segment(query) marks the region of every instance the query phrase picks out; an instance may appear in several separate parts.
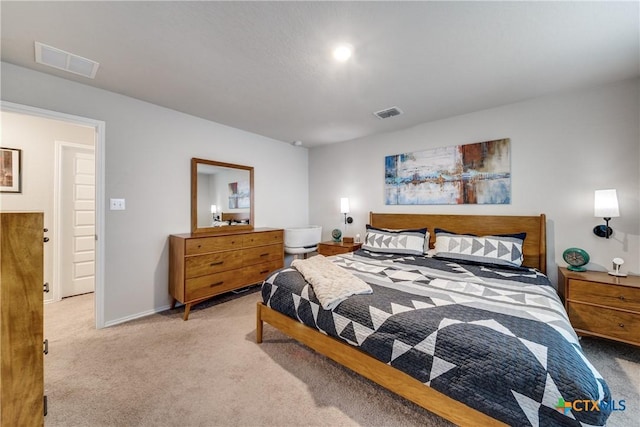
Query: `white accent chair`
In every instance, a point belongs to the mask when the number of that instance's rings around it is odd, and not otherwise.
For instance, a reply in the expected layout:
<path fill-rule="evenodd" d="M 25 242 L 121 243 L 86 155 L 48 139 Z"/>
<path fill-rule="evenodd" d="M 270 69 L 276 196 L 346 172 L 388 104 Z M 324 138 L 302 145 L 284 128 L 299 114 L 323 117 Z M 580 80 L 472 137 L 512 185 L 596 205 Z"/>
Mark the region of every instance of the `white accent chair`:
<path fill-rule="evenodd" d="M 301 253 L 305 259 L 309 253 L 316 251 L 322 235 L 322 226 L 310 225 L 309 226 L 285 228 L 284 233 L 284 249 L 286 253 L 294 255 L 295 259 Z"/>

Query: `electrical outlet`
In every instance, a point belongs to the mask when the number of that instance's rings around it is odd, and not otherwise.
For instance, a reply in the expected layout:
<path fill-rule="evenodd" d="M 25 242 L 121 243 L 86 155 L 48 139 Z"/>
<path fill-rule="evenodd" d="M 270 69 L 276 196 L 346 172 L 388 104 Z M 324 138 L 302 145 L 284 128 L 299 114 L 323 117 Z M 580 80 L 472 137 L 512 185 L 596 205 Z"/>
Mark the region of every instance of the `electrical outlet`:
<path fill-rule="evenodd" d="M 116 199 L 112 198 L 111 200 L 110 198 L 110 210 L 125 210 L 125 199 Z"/>

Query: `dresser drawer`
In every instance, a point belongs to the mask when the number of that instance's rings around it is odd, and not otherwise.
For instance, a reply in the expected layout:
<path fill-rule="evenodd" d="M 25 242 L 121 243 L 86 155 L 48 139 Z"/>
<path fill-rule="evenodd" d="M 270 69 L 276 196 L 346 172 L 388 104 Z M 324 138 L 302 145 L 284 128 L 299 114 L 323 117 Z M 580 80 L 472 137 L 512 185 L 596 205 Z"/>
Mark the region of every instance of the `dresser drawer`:
<path fill-rule="evenodd" d="M 283 264 L 281 260 L 278 260 L 254 265 L 244 268 L 244 275 L 245 283 L 249 284 L 253 284 L 262 282 L 269 274 L 283 267 Z"/>
<path fill-rule="evenodd" d="M 269 232 L 264 232 L 247 234 L 243 235 L 242 240 L 242 247 L 248 247 L 264 245 L 268 245 L 283 242 L 283 231 L 271 231 Z"/>
<path fill-rule="evenodd" d="M 231 270 L 224 272 L 202 276 L 186 280 L 185 285 L 186 289 L 185 298 L 186 301 L 192 301 L 202 299 L 229 291 L 235 289 L 244 285 L 242 270 Z"/>
<path fill-rule="evenodd" d="M 242 235 L 235 235 L 231 236 L 224 236 L 208 237 L 188 239 L 185 244 L 185 255 L 192 255 L 236 249 L 240 248 L 242 244 Z"/>
<path fill-rule="evenodd" d="M 284 250 L 282 245 L 278 244 L 276 245 L 260 246 L 252 248 L 242 249 L 243 266 L 248 266 L 269 261 L 275 261 L 282 260 L 284 255 Z"/>
<path fill-rule="evenodd" d="M 570 303 L 568 309 L 569 318 L 573 327 L 578 331 L 592 332 L 599 335 L 637 344 L 640 344 L 640 314 L 630 313 L 606 308 L 598 307 L 576 303 Z"/>
<path fill-rule="evenodd" d="M 204 255 L 193 256 L 185 258 L 185 278 L 191 278 L 238 268 L 242 267 L 242 253 L 239 249 L 238 251 L 232 251 L 212 253 Z"/>
<path fill-rule="evenodd" d="M 633 311 L 640 313 L 640 288 L 636 288 L 591 282 L 575 279 L 569 279 L 569 293 L 568 298 L 572 301 L 577 301 L 623 309 Z"/>

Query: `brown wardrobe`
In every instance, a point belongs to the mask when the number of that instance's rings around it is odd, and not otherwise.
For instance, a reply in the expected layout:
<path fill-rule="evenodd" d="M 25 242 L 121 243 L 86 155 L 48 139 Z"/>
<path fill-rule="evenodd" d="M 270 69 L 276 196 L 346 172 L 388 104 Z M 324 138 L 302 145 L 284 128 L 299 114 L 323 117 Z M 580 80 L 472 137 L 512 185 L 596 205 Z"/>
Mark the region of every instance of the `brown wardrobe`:
<path fill-rule="evenodd" d="M 43 225 L 43 213 L 4 213 L 0 214 L 0 341 L 0 426 L 42 426 L 44 422 L 44 383 L 43 360 L 44 345 L 43 340 Z"/>

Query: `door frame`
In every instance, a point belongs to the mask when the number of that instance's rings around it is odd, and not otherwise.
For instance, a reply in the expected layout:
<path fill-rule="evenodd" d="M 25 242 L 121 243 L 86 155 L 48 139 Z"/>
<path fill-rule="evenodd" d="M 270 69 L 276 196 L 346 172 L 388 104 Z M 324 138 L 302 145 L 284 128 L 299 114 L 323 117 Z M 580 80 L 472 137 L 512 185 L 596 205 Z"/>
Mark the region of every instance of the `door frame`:
<path fill-rule="evenodd" d="M 104 328 L 105 324 L 104 318 L 105 306 L 104 263 L 106 237 L 105 230 L 105 150 L 106 142 L 105 137 L 106 123 L 102 121 L 21 104 L 4 101 L 0 101 L 0 110 L 5 111 L 62 121 L 73 124 L 95 128 L 95 155 L 96 173 L 95 177 L 96 199 L 96 217 L 95 276 L 95 296 L 94 301 L 95 323 L 96 329 Z"/>
<path fill-rule="evenodd" d="M 53 249 L 53 262 L 54 264 L 52 294 L 53 302 L 57 302 L 62 300 L 62 289 L 60 277 L 60 268 L 62 252 L 61 230 L 62 218 L 63 214 L 61 204 L 61 189 L 63 165 L 62 164 L 62 151 L 67 148 L 74 148 L 94 151 L 93 152 L 95 164 L 95 148 L 96 142 L 92 145 L 87 145 L 59 140 L 55 140 L 54 155 L 55 162 L 54 169 L 54 198 L 53 221 L 54 227 L 53 238 L 54 242 Z M 94 208 L 97 216 L 97 195 L 96 198 L 96 205 Z M 94 294 L 95 296 L 96 284 L 94 278 Z M 95 246 L 94 242 L 94 255 L 96 250 Z M 96 231 L 97 229 L 97 219 L 96 221 Z"/>

